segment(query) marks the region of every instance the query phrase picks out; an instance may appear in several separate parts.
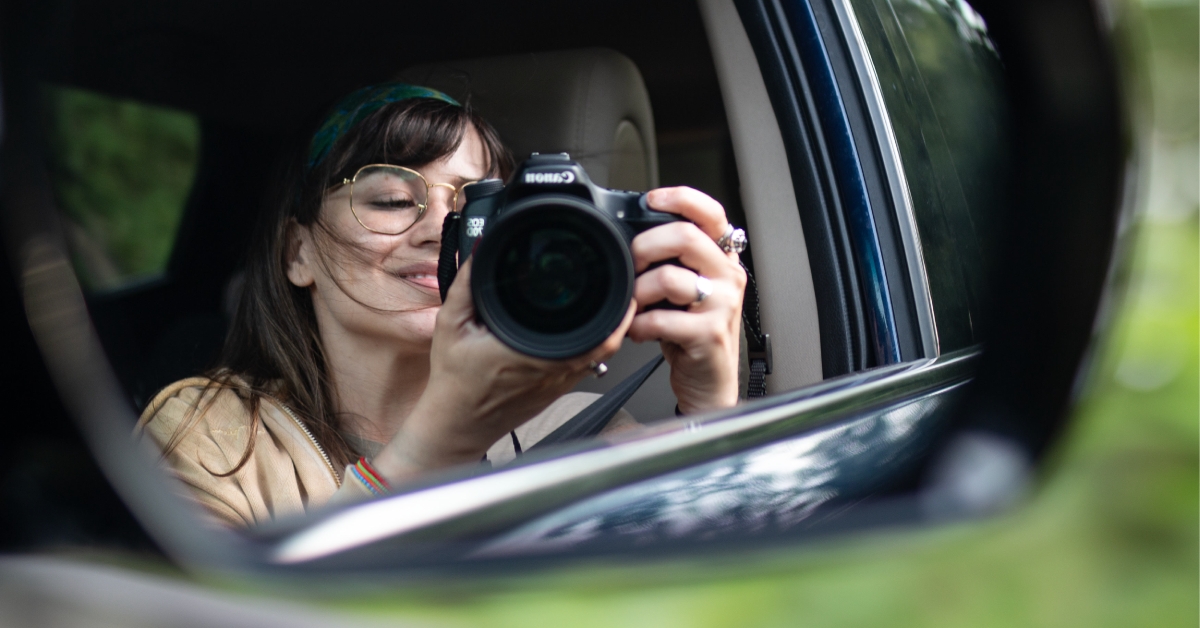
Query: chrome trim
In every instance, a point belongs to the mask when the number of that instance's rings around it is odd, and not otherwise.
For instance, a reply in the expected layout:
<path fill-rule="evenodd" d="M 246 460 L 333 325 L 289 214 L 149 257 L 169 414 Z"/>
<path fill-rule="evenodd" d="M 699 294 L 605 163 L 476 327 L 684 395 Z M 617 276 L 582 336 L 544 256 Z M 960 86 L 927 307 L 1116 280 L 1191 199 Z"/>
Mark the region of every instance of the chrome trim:
<path fill-rule="evenodd" d="M 284 536 L 267 555 L 270 562 L 293 565 L 315 560 L 383 540 L 402 541 L 419 535 L 422 543 L 432 540 L 477 537 L 536 516 L 606 490 L 799 434 L 926 392 L 967 380 L 972 376 L 979 349 L 972 348 L 943 356 L 854 374 L 724 412 L 670 420 L 615 440 L 611 444 L 537 460 L 451 483 L 439 484 L 365 503 L 334 513 L 300 531 Z"/>
<path fill-rule="evenodd" d="M 870 55 L 855 14 L 849 0 L 832 0 L 859 78 L 865 102 L 871 117 L 894 204 L 903 246 L 908 264 L 908 274 L 914 289 L 916 316 L 921 335 L 924 356 L 930 358 L 940 356 L 940 348 L 925 264 L 911 197 L 896 139 Z"/>

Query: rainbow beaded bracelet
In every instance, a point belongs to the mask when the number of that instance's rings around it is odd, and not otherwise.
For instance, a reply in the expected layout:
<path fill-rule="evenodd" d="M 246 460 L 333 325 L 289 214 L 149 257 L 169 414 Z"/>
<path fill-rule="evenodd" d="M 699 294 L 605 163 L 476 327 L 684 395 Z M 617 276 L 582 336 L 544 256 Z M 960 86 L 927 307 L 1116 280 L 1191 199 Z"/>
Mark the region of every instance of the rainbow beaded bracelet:
<path fill-rule="evenodd" d="M 364 484 L 374 496 L 381 496 L 390 492 L 390 487 L 386 481 L 370 466 L 365 457 L 360 457 L 358 461 L 351 467 L 351 471 L 355 478 Z"/>

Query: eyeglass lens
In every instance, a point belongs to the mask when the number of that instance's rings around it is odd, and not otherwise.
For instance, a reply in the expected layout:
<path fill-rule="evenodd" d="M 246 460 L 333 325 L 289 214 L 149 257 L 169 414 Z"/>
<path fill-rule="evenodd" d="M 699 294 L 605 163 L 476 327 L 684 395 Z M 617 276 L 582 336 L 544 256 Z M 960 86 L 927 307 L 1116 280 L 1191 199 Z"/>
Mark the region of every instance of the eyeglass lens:
<path fill-rule="evenodd" d="M 414 171 L 401 166 L 367 166 L 359 171 L 351 185 L 351 209 L 360 223 L 369 230 L 386 234 L 399 234 L 409 229 L 423 214 L 431 193 L 435 196 L 435 202 L 455 203 L 455 211 L 460 211 L 465 203 L 465 195 L 448 184 L 435 184 L 431 190 L 424 179 Z"/>

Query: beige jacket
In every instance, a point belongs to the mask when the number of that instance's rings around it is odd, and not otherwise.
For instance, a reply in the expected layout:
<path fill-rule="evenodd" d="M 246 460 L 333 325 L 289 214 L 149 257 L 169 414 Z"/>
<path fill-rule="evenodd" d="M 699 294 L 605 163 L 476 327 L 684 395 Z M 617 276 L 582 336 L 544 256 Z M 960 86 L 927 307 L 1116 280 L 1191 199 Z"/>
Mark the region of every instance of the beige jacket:
<path fill-rule="evenodd" d="M 211 405 L 181 436 L 178 444 L 164 459 L 173 474 L 189 489 L 187 496 L 221 524 L 242 528 L 282 517 L 302 514 L 326 505 L 349 503 L 370 499 L 371 493 L 358 481 L 341 482 L 348 470 L 335 468 L 327 454 L 302 421 L 286 405 L 268 396 L 260 406 L 260 420 L 253 449 L 245 465 L 230 475 L 221 477 L 240 462 L 249 443 L 251 416 L 240 393 L 228 388 L 203 391 L 210 379 L 198 377 L 181 380 L 162 390 L 148 405 L 134 432 L 140 437 L 147 436 L 161 449 L 165 448 L 183 422 L 192 418 L 195 408 Z M 531 446 L 597 398 L 596 394 L 571 392 L 516 430 L 522 447 Z M 516 457 L 508 434 L 488 450 L 488 460 L 500 465 Z M 637 423 L 623 409 L 605 429 L 606 433 Z"/>

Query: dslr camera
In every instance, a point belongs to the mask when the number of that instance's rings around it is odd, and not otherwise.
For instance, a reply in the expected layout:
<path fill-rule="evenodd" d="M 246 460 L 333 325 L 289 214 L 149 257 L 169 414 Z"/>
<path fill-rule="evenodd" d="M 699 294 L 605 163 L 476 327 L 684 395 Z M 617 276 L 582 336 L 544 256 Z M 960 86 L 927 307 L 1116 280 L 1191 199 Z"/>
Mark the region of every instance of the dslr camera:
<path fill-rule="evenodd" d="M 473 257 L 471 290 L 477 315 L 497 338 L 516 350 L 538 358 L 559 359 L 581 355 L 602 343 L 622 322 L 633 294 L 635 270 L 629 244 L 637 234 L 659 225 L 686 219 L 648 208 L 645 193 L 606 189 L 591 182 L 582 166 L 565 154 L 534 154 L 518 167 L 507 187 L 500 179 L 485 180 L 465 187 L 466 202 L 461 213 L 451 213 L 444 224 L 438 273 L 443 299 L 461 263 Z"/>

